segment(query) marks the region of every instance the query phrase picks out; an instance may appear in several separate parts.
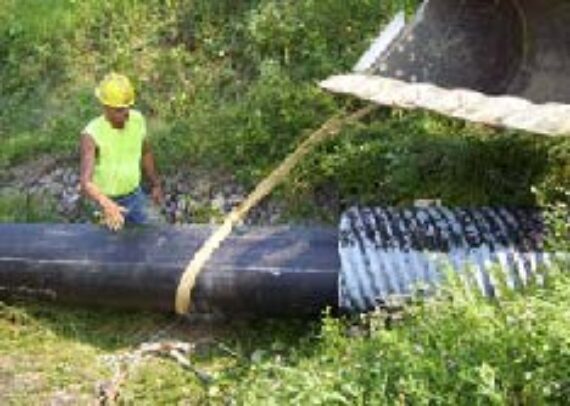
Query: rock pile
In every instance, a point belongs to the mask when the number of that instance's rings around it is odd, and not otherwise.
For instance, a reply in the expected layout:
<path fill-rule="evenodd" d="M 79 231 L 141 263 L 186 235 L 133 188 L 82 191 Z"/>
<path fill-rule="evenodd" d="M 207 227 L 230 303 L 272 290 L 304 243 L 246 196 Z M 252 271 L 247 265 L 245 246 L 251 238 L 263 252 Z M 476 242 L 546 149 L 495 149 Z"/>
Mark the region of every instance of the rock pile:
<path fill-rule="evenodd" d="M 170 177 L 164 177 L 164 183 L 165 203 L 160 207 L 153 210 L 161 221 L 172 224 L 203 223 L 217 223 L 236 206 L 242 202 L 247 195 L 247 191 L 234 179 L 229 177 L 212 181 L 211 174 L 201 171 L 194 172 L 182 172 Z M 13 190 L 24 194 L 31 200 L 49 203 L 62 219 L 71 222 L 88 222 L 91 214 L 89 206 L 79 192 L 79 171 L 76 166 L 66 165 L 59 165 L 40 175 L 14 178 L 2 188 Z M 273 225 L 283 222 L 284 207 L 275 199 L 268 198 L 250 213 L 245 223 L 251 225 Z"/>

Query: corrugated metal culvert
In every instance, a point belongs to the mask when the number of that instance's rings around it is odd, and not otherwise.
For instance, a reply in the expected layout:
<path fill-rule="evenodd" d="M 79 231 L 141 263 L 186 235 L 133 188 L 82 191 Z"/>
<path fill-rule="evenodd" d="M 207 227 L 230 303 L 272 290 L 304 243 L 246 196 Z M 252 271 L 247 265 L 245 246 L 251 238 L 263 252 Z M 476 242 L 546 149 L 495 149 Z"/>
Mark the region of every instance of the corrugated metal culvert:
<path fill-rule="evenodd" d="M 339 277 L 339 302 L 341 309 L 352 311 L 367 311 L 386 301 L 392 296 L 408 296 L 418 289 L 430 290 L 441 282 L 447 272 L 456 272 L 469 278 L 482 294 L 493 297 L 497 295 L 500 283 L 512 288 L 524 286 L 533 278 L 542 278 L 541 270 L 550 266 L 555 256 L 565 255 L 544 253 L 545 222 L 540 211 L 528 209 L 485 208 L 469 209 L 438 207 L 414 208 L 361 208 L 353 207 L 342 215 L 339 233 L 339 251 L 342 268 Z"/>

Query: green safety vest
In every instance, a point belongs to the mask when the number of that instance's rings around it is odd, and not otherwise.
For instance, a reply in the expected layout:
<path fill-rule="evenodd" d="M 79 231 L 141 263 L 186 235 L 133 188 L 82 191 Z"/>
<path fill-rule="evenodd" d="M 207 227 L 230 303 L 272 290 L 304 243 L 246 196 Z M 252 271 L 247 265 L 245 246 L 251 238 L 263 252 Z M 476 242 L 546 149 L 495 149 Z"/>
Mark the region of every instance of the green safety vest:
<path fill-rule="evenodd" d="M 125 195 L 135 190 L 141 182 L 141 161 L 143 142 L 146 137 L 146 124 L 143 115 L 135 110 L 130 110 L 129 117 L 123 129 L 114 129 L 104 115 L 92 120 L 85 128 L 83 132 L 92 137 L 98 149 L 92 182 L 107 196 L 116 196 Z"/>

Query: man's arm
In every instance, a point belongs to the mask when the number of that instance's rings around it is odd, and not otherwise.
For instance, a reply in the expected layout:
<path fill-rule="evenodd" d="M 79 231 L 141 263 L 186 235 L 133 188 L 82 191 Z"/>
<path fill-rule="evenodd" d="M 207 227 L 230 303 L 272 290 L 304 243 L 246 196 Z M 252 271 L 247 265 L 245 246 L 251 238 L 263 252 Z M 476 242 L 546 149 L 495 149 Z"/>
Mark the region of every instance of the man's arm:
<path fill-rule="evenodd" d="M 163 199 L 163 193 L 159 177 L 157 173 L 153 152 L 149 142 L 145 139 L 143 143 L 142 164 L 143 170 L 145 175 L 151 184 L 151 196 L 156 205 L 162 203 Z"/>
<path fill-rule="evenodd" d="M 100 190 L 92 181 L 96 152 L 96 145 L 92 138 L 89 134 L 82 134 L 81 141 L 81 154 L 80 177 L 80 187 L 83 194 L 100 205 L 104 212 L 104 219 L 107 226 L 113 230 L 119 230 L 124 224 L 124 214 L 126 209 L 118 205 L 104 194 Z"/>

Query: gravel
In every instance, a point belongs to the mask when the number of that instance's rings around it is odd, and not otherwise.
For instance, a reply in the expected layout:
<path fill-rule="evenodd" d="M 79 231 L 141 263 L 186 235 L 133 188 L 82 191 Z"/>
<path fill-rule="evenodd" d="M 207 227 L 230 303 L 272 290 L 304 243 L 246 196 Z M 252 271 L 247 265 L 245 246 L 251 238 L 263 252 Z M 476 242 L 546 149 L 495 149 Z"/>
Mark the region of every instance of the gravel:
<path fill-rule="evenodd" d="M 164 222 L 175 224 L 202 223 L 214 223 L 218 222 L 235 207 L 241 203 L 247 196 L 247 192 L 240 184 L 230 177 L 222 179 L 211 180 L 211 173 L 195 171 L 193 172 L 182 172 L 163 179 L 163 187 L 165 195 L 165 203 L 159 208 L 154 207 L 155 214 Z M 9 183 L 2 186 L 3 191 L 17 190 L 28 195 L 36 200 L 47 199 L 55 204 L 55 209 L 60 217 L 70 222 L 86 222 L 89 218 L 89 212 L 84 209 L 83 200 L 79 192 L 79 169 L 74 166 L 60 166 L 56 168 L 51 168 L 46 172 L 38 176 L 31 177 L 25 176 L 12 178 Z M 284 207 L 274 199 L 268 198 L 252 210 L 245 223 L 251 225 L 275 225 L 283 222 Z"/>

